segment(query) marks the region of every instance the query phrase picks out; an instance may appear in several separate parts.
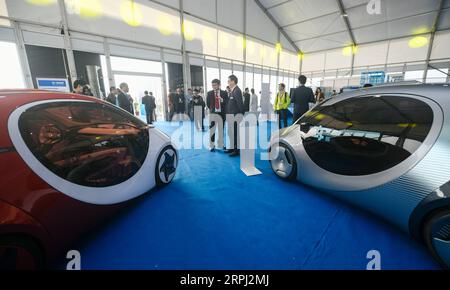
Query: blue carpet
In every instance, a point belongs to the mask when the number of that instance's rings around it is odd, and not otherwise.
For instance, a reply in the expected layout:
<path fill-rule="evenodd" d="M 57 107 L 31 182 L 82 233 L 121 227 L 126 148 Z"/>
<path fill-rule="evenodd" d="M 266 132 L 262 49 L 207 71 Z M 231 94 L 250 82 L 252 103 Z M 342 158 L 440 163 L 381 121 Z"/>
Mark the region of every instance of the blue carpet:
<path fill-rule="evenodd" d="M 365 269 L 368 262 L 366 255 L 369 250 L 378 250 L 381 254 L 381 265 L 383 269 L 438 269 L 437 265 L 424 247 L 396 229 L 374 217 L 302 184 L 282 182 L 273 174 L 267 161 L 257 160 L 257 166 L 264 174 L 256 177 L 247 177 L 239 170 L 239 159 L 232 159 L 221 152 L 211 153 L 206 150 L 181 150 L 178 173 L 173 183 L 164 189 L 154 190 L 108 222 L 79 244 L 83 269 L 240 269 Z M 170 135 L 176 128 L 166 123 L 157 123 L 158 127 Z"/>

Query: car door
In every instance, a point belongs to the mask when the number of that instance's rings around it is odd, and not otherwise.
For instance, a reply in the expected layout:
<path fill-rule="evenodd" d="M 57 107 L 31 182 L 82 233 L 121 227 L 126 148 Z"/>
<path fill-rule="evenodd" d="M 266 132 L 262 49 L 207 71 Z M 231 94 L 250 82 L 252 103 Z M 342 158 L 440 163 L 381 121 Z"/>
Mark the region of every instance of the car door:
<path fill-rule="evenodd" d="M 336 190 L 349 191 L 369 189 L 380 185 L 400 177 L 425 156 L 430 149 L 431 140 L 436 140 L 442 125 L 442 113 L 438 105 L 429 99 L 417 96 L 396 94 L 358 96 L 325 102 L 306 114 L 300 121 L 303 138 L 303 149 L 299 154 L 301 170 L 300 177 L 303 182 L 328 190 Z"/>
<path fill-rule="evenodd" d="M 125 201 L 144 193 L 154 186 L 154 180 L 147 176 L 154 176 L 151 163 L 155 160 L 148 160 L 149 144 L 149 132 L 145 123 L 121 110 L 106 103 L 74 100 L 55 100 L 32 103 L 22 107 L 13 112 L 9 120 L 9 131 L 14 144 L 18 152 L 31 169 L 46 182 L 63 193 L 81 201 L 96 204 L 112 204 Z"/>

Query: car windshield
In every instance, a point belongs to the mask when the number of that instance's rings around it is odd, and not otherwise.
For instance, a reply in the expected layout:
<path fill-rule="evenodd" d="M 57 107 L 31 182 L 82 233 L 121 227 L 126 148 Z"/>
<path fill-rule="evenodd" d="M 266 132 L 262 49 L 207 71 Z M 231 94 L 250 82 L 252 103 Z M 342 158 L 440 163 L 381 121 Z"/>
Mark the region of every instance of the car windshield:
<path fill-rule="evenodd" d="M 314 108 L 300 119 L 300 129 L 303 133 L 303 145 L 306 151 L 313 161 L 329 171 L 340 174 L 349 175 L 365 175 L 380 172 L 390 168 L 400 163 L 411 155 L 420 147 L 430 132 L 434 116 L 431 107 L 424 102 L 416 98 L 412 98 L 396 96 L 371 96 L 351 98 L 338 102 L 327 102 Z"/>
<path fill-rule="evenodd" d="M 134 175 L 143 164 L 147 155 L 149 143 L 149 136 L 147 128 L 144 123 L 125 112 L 106 104 L 86 102 L 56 102 L 39 105 L 25 111 L 20 118 L 19 123 L 20 132 L 27 146 L 38 160 L 55 174 L 69 181 L 80 185 L 96 187 L 103 187 L 115 185 L 125 181 Z"/>

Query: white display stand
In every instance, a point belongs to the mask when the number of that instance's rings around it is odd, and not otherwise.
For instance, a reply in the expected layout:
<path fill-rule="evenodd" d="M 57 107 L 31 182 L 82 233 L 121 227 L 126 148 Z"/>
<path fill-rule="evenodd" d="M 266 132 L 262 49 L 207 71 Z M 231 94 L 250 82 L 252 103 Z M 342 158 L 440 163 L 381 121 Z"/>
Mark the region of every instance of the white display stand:
<path fill-rule="evenodd" d="M 247 114 L 244 118 L 240 125 L 239 138 L 240 148 L 240 167 L 243 172 L 248 176 L 253 176 L 260 175 L 263 173 L 255 167 L 255 161 L 256 157 L 257 137 L 257 120 L 255 116 L 251 114 Z"/>

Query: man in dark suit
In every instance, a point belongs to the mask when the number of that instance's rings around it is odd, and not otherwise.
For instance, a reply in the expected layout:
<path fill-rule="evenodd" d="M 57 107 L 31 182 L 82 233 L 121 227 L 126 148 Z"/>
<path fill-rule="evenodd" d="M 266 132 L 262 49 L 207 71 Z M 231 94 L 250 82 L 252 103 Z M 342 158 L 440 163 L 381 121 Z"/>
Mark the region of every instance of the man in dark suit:
<path fill-rule="evenodd" d="M 228 128 L 229 137 L 230 141 L 230 148 L 225 152 L 230 154 L 230 157 L 234 157 L 240 155 L 239 148 L 239 119 L 245 112 L 244 104 L 243 99 L 243 95 L 241 89 L 237 86 L 238 80 L 235 75 L 231 75 L 228 80 L 228 84 L 230 88 L 229 99 L 226 109 Z"/>
<path fill-rule="evenodd" d="M 167 103 L 168 101 L 168 120 L 171 122 L 175 113 L 175 95 L 173 91 L 171 90 L 170 89 L 168 96 Z"/>
<path fill-rule="evenodd" d="M 123 83 L 118 87 L 120 88 L 119 93 L 117 98 L 119 107 L 123 109 L 133 115 L 134 115 L 133 100 L 129 94 L 129 87 L 127 83 Z"/>
<path fill-rule="evenodd" d="M 154 112 L 156 108 L 156 103 L 155 98 L 151 92 L 150 95 L 148 91 L 145 91 L 144 94 L 145 94 L 143 98 L 142 99 L 142 104 L 145 106 L 147 121 L 148 124 L 153 124 L 154 118 Z"/>
<path fill-rule="evenodd" d="M 213 91 L 208 92 L 206 101 L 210 114 L 210 151 L 214 153 L 215 149 L 216 129 L 218 132 L 218 148 L 224 148 L 224 133 L 226 114 L 226 108 L 229 98 L 228 93 L 220 88 L 221 84 L 220 80 L 214 79 L 212 82 Z M 218 121 L 219 125 L 214 119 L 218 119 L 222 121 L 220 122 Z M 214 117 L 211 116 L 215 113 Z"/>
<path fill-rule="evenodd" d="M 250 93 L 249 88 L 247 88 L 245 89 L 244 98 L 244 109 L 245 113 L 249 112 L 250 108 L 250 101 L 251 97 Z"/>
<path fill-rule="evenodd" d="M 306 76 L 302 75 L 299 78 L 300 86 L 295 89 L 292 96 L 291 101 L 294 105 L 294 117 L 293 121 L 294 123 L 309 110 L 309 103 L 315 103 L 315 97 L 313 92 L 311 88 L 305 86 L 307 80 Z"/>
<path fill-rule="evenodd" d="M 176 103 L 175 102 L 176 113 L 180 115 L 185 113 L 186 109 L 186 99 L 184 94 L 181 88 L 178 88 L 174 99 Z M 182 116 L 179 116 L 179 118 L 182 118 Z"/>

